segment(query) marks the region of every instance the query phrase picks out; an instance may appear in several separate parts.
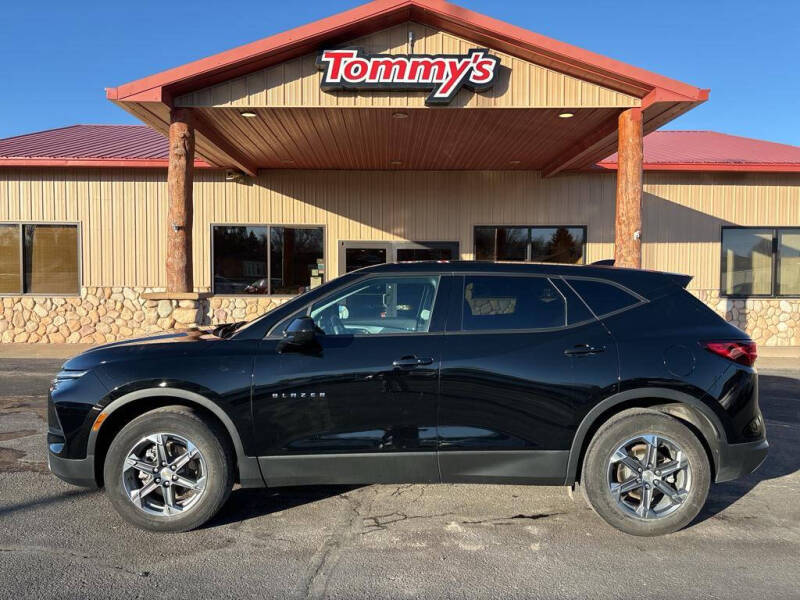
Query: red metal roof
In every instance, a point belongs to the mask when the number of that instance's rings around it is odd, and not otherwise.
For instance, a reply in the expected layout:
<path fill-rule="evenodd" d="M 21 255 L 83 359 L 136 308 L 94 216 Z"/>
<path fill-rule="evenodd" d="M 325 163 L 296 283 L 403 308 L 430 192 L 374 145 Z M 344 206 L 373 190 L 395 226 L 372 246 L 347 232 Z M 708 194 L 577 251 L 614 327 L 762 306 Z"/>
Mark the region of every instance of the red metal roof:
<path fill-rule="evenodd" d="M 800 171 L 800 147 L 771 142 L 710 131 L 656 131 L 646 136 L 644 147 L 644 168 L 650 170 L 709 170 L 732 171 L 742 170 L 755 171 Z M 615 154 L 597 164 L 605 168 L 616 168 L 617 155 Z"/>
<path fill-rule="evenodd" d="M 74 125 L 66 127 L 17 136 L 0 140 L 0 165 L 33 166 L 118 166 L 163 167 L 167 165 L 168 153 L 168 143 L 164 136 L 148 127 L 139 125 Z"/>
<path fill-rule="evenodd" d="M 67 127 L 0 139 L 0 166 L 54 166 L 167 167 L 168 145 L 166 137 L 144 125 L 75 125 Z M 645 170 L 766 171 L 800 172 L 800 147 L 707 131 L 658 131 L 645 136 L 644 165 Z M 598 163 L 601 168 L 616 169 L 616 154 Z M 198 161 L 195 166 L 208 167 L 206 163 Z"/>

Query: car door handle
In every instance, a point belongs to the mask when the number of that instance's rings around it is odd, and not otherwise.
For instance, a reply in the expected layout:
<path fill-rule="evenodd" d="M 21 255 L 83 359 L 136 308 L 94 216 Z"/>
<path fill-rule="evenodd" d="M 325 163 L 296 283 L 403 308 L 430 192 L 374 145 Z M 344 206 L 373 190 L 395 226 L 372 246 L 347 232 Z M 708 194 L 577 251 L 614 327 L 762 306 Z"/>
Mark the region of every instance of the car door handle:
<path fill-rule="evenodd" d="M 570 348 L 564 349 L 564 354 L 567 356 L 581 356 L 592 355 L 604 352 L 606 347 L 598 347 L 592 346 L 588 344 L 580 344 Z"/>
<path fill-rule="evenodd" d="M 405 356 L 392 362 L 393 366 L 397 368 L 413 368 L 420 366 L 429 365 L 433 363 L 433 357 L 418 357 L 414 355 L 409 356 Z"/>

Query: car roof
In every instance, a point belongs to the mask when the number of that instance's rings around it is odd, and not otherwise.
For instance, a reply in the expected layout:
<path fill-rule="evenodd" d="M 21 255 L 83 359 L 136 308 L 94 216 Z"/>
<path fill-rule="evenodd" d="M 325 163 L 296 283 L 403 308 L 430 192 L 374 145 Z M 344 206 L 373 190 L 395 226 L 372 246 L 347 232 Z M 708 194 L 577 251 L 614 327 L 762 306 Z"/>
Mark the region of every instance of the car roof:
<path fill-rule="evenodd" d="M 692 278 L 688 276 L 664 272 L 616 267 L 608 265 L 577 265 L 550 263 L 495 262 L 487 261 L 459 261 L 415 261 L 380 264 L 359 269 L 358 273 L 429 273 L 434 272 L 443 274 L 474 273 L 501 274 L 541 274 L 553 276 L 598 278 L 614 282 L 624 286 L 647 298 L 651 298 L 666 286 L 673 287 L 677 285 L 684 288 Z"/>

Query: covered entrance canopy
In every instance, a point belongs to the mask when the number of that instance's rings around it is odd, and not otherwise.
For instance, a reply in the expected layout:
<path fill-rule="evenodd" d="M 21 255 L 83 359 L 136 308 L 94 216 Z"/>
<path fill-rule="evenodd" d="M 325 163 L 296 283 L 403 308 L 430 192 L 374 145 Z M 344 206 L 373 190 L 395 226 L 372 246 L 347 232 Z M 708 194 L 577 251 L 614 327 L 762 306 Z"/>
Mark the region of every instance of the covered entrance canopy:
<path fill-rule="evenodd" d="M 616 235 L 616 263 L 639 267 L 642 136 L 708 99 L 708 92 L 437 0 L 377 0 L 355 9 L 195 62 L 108 90 L 106 97 L 170 138 L 170 217 L 168 271 L 168 290 L 191 291 L 191 182 L 194 150 L 200 166 L 231 168 L 252 176 L 260 169 L 538 170 L 545 176 L 587 167 L 619 151 Z M 418 57 L 469 61 L 473 51 L 483 50 L 497 62 L 491 83 L 483 86 L 465 77 L 463 86 L 447 101 L 430 102 L 432 90 L 411 83 L 330 85 L 331 67 L 320 58 L 323 50 L 361 48 L 358 57 Z M 443 72 L 459 63 L 442 64 Z"/>

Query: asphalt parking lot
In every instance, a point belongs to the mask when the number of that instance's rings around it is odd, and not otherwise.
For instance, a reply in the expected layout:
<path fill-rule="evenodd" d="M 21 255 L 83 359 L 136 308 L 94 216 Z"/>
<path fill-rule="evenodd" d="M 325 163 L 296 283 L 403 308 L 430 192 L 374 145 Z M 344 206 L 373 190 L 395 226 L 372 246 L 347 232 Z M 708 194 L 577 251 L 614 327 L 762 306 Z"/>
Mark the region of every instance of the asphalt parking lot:
<path fill-rule="evenodd" d="M 60 360 L 2 359 L 0 363 L 0 598 L 154 598 L 520 598 L 800 598 L 800 370 L 761 372 L 761 401 L 772 449 L 762 468 L 744 480 L 713 486 L 707 507 L 691 527 L 670 536 L 649 539 L 629 537 L 608 527 L 580 499 L 570 500 L 564 488 L 474 485 L 420 485 L 236 490 L 220 515 L 202 530 L 178 535 L 156 535 L 131 528 L 118 517 L 103 494 L 69 486 L 47 473 L 45 450 L 45 393 Z"/>

